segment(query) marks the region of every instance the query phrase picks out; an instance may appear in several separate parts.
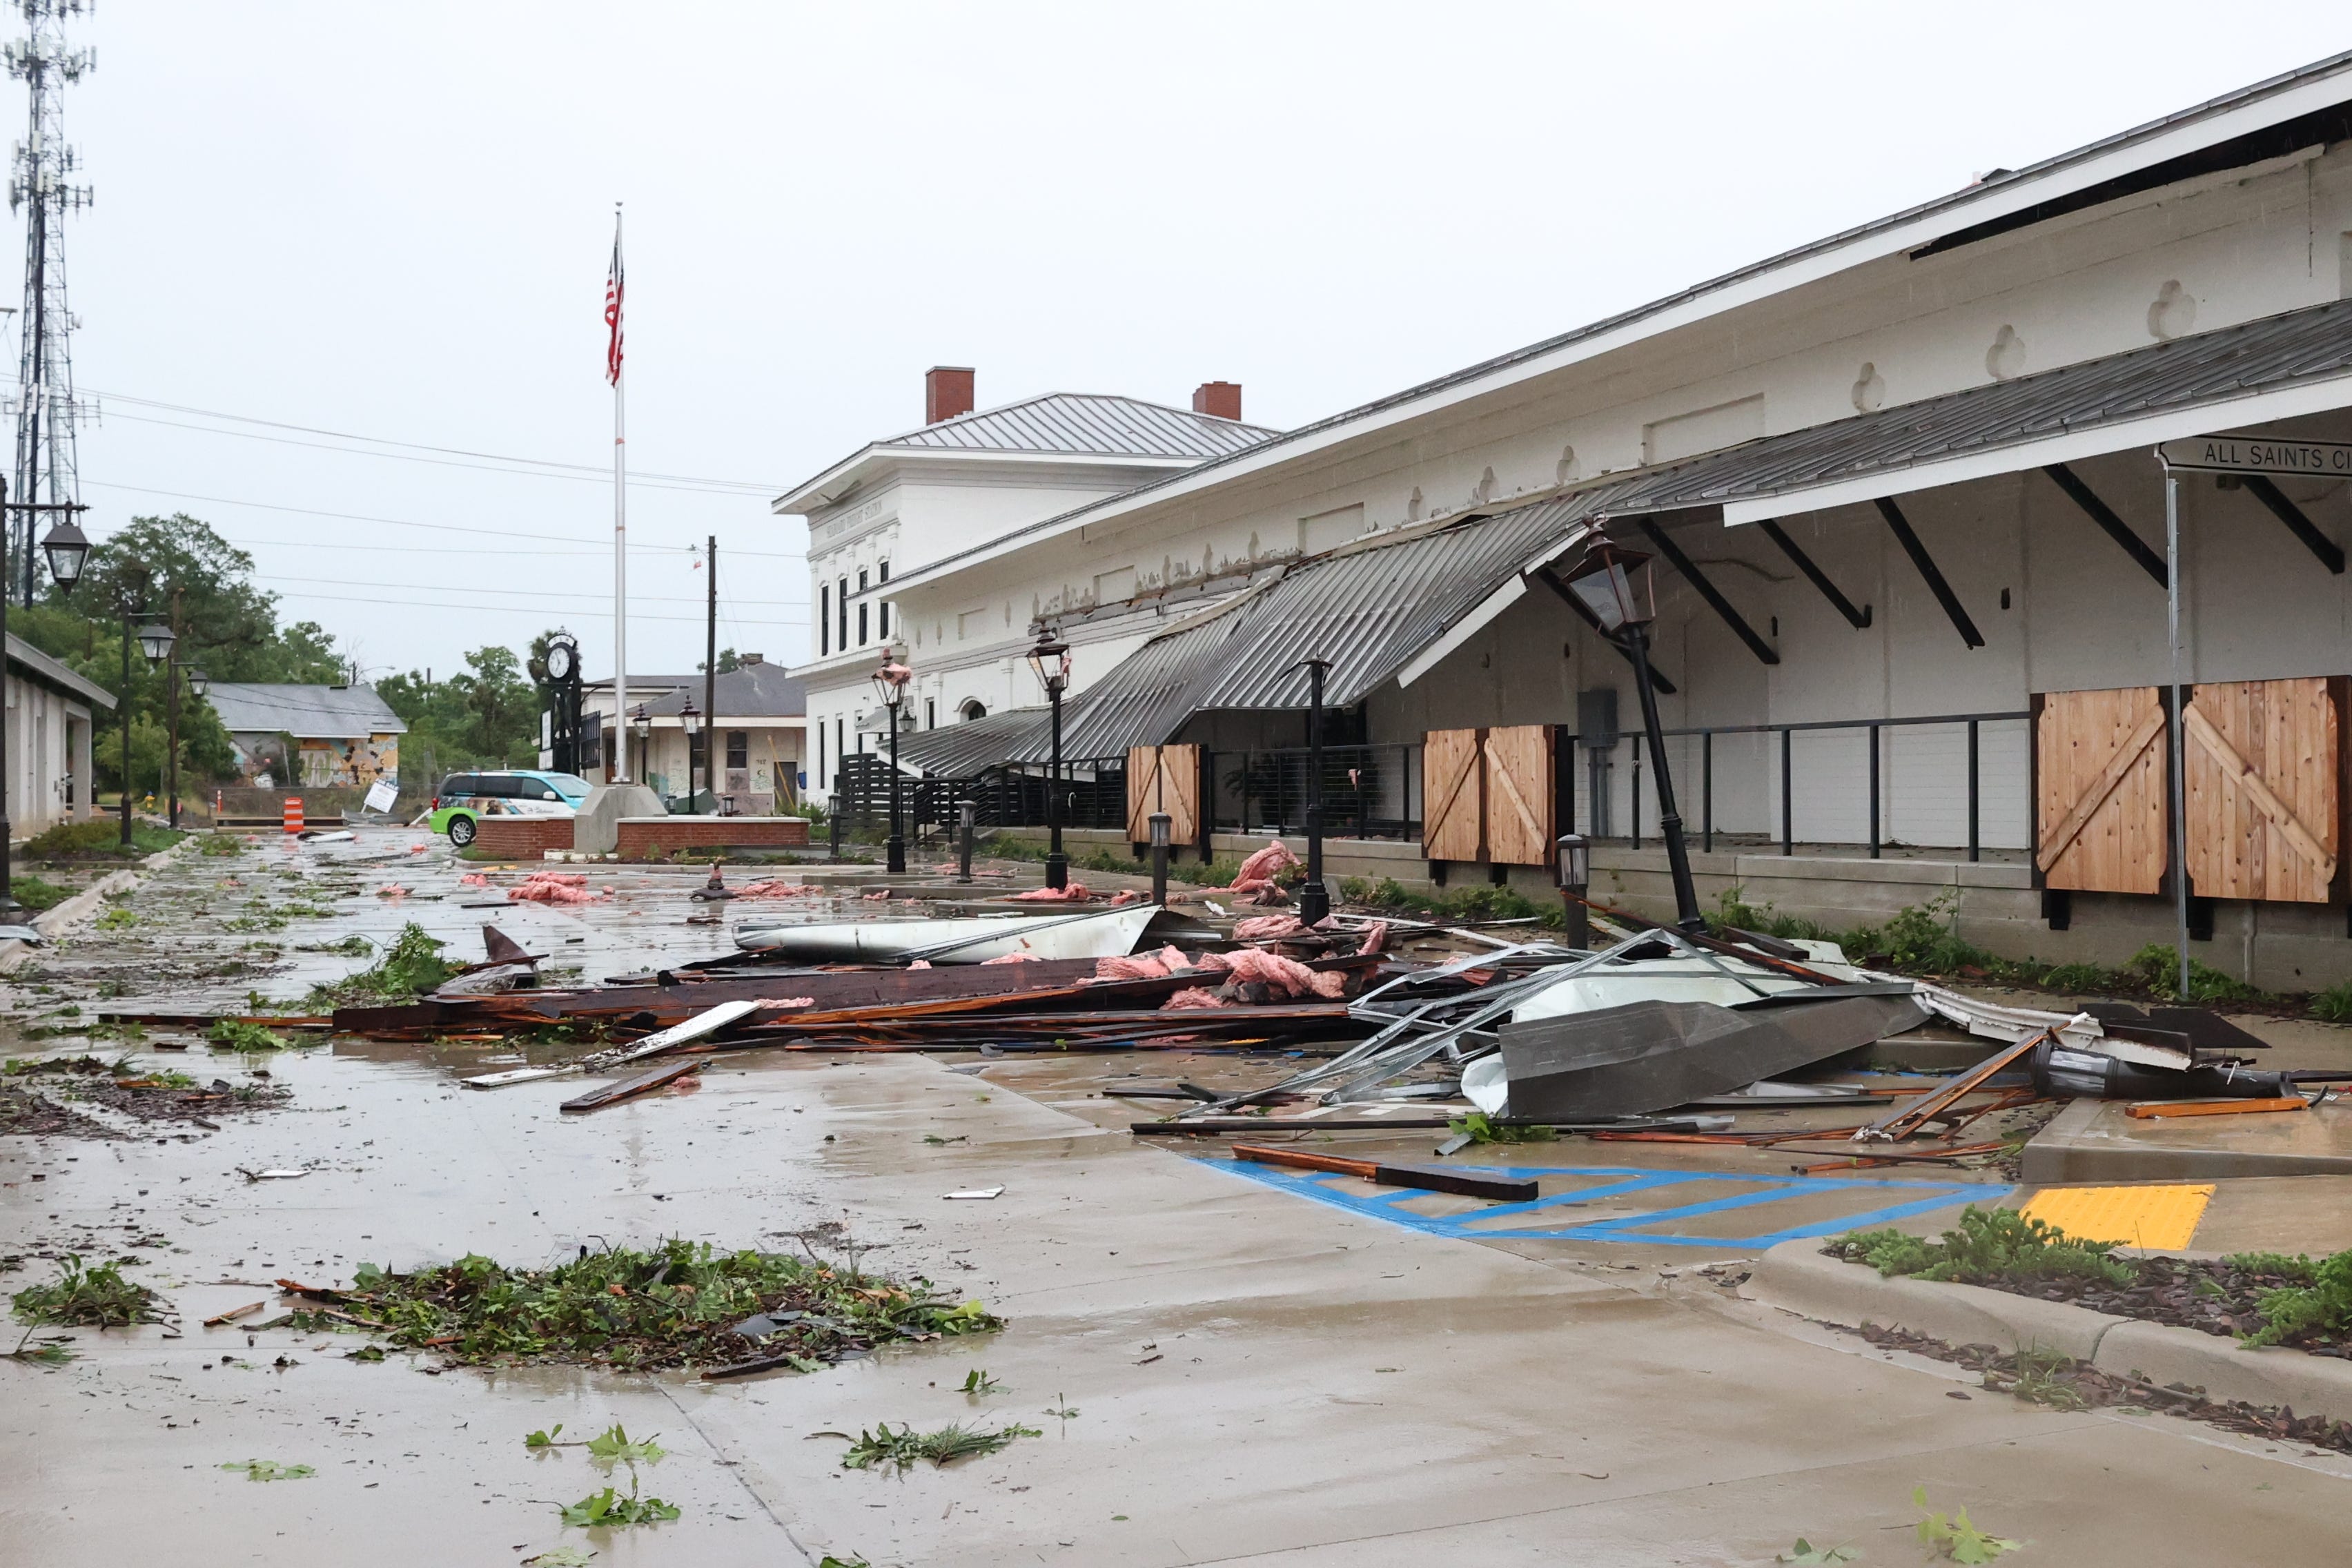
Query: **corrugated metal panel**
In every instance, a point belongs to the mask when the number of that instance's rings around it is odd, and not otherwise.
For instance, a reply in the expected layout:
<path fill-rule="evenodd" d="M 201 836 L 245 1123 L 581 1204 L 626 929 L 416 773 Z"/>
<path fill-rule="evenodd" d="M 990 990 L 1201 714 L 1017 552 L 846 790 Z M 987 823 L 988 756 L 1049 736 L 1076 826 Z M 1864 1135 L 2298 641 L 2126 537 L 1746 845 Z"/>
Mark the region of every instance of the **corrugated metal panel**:
<path fill-rule="evenodd" d="M 1097 395 L 1053 394 L 949 420 L 877 443 L 885 447 L 1101 456 L 1206 458 L 1222 457 L 1256 446 L 1277 433 L 1272 430 L 1126 397 Z"/>
<path fill-rule="evenodd" d="M 2233 399 L 2352 374 L 2352 300 L 2338 300 L 2258 321 L 1748 443 L 1658 471 L 1606 483 L 1568 499 L 1585 514 L 1622 515 L 1693 508 L 1795 490 L 2053 437 L 2123 420 L 2211 405 L 2221 420 Z"/>
<path fill-rule="evenodd" d="M 1224 710 L 1297 710 L 1307 704 L 1308 675 L 1298 664 L 1310 657 L 1327 659 L 1326 702 L 1335 707 L 1354 705 L 1399 671 L 1433 641 L 1533 561 L 1565 545 L 1583 514 L 1570 504 L 1547 501 L 1308 560 L 1212 616 L 1151 641 L 1065 707 L 1064 757 L 1103 756 L 1171 740 L 1194 713 Z M 1047 752 L 1039 735 L 1031 734 L 1018 760 L 1041 760 Z"/>
<path fill-rule="evenodd" d="M 1042 707 L 1010 710 L 931 730 L 901 734 L 898 747 L 901 767 L 917 769 L 929 777 L 965 778 L 1008 760 L 1025 742 L 1030 731 L 1045 736 L 1049 722 L 1047 710 Z"/>

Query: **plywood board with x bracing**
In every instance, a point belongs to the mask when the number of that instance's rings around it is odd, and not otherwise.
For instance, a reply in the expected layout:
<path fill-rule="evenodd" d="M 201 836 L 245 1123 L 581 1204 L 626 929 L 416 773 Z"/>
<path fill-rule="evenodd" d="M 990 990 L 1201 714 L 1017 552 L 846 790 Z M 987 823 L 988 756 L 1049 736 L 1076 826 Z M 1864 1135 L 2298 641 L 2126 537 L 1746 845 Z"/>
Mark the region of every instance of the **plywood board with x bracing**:
<path fill-rule="evenodd" d="M 1454 730 L 1426 731 L 1423 751 L 1423 856 L 1431 861 L 1475 862 L 1484 858 L 1485 771 L 1482 765 L 1482 730 Z"/>
<path fill-rule="evenodd" d="M 2327 902 L 2340 854 L 2338 713 L 2326 678 L 2200 684 L 2194 688 L 2184 722 L 2187 853 L 2191 889 L 2201 897 L 2302 902 Z"/>
<path fill-rule="evenodd" d="M 2035 719 L 2036 862 L 2047 888 L 2151 894 L 2161 890 L 2167 858 L 2166 713 L 2157 687 L 2045 693 Z"/>
<path fill-rule="evenodd" d="M 1484 733 L 1486 858 L 1493 864 L 1549 865 L 1553 852 L 1553 749 L 1550 725 L 1494 727 Z"/>
<path fill-rule="evenodd" d="M 1199 795 L 1200 748 L 1192 743 L 1131 748 L 1127 756 L 1127 831 L 1129 843 L 1147 844 L 1150 841 L 1150 817 L 1155 813 L 1166 812 L 1171 817 L 1171 845 L 1180 847 L 1194 843 L 1199 832 L 1198 803 Z"/>

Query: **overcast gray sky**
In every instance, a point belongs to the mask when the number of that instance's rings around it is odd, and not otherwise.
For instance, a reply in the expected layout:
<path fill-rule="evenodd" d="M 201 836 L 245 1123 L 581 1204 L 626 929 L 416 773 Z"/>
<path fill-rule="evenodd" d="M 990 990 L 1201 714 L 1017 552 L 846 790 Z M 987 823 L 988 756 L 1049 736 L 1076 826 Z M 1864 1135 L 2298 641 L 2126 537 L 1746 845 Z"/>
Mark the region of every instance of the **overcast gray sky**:
<path fill-rule="evenodd" d="M 1181 405 L 1202 379 L 1240 380 L 1252 421 L 1290 426 L 1757 258 L 2318 58 L 2352 41 L 2335 6 L 2280 0 L 2249 15 L 2190 4 L 1626 5 L 799 5 L 404 0 L 396 5 L 109 0 L 72 30 L 100 51 L 66 112 L 98 203 L 69 227 L 77 377 L 105 410 L 80 447 L 95 534 L 139 512 L 188 510 L 250 550 L 289 615 L 324 622 L 372 669 L 456 667 L 465 649 L 568 624 L 597 675 L 610 666 L 610 482 L 320 449 L 353 444 L 166 407 L 599 468 L 611 458 L 600 309 L 615 199 L 628 214 L 630 454 L 638 471 L 787 486 L 875 437 L 920 423 L 920 373 L 936 362 L 976 365 L 982 405 L 1053 389 L 1118 393 Z M 765 489 L 632 487 L 633 668 L 687 671 L 700 658 L 702 574 L 684 546 L 719 536 L 723 643 L 796 660 L 808 647 L 802 525 L 769 516 Z M 22 86 L 5 83 L 0 123 L 22 122 Z"/>

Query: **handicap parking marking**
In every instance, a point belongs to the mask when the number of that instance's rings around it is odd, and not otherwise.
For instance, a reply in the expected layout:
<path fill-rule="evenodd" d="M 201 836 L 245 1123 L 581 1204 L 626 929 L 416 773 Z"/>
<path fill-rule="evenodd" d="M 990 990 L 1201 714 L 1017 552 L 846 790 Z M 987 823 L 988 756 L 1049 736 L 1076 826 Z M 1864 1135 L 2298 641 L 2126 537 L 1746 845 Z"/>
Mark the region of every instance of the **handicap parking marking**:
<path fill-rule="evenodd" d="M 1713 1171 L 1675 1172 L 1609 1167 L 1447 1166 L 1451 1169 L 1519 1177 L 1572 1176 L 1617 1178 L 1598 1186 L 1583 1186 L 1526 1202 L 1495 1205 L 1445 1215 L 1423 1215 L 1399 1205 L 1433 1195 L 1417 1188 L 1369 1192 L 1358 1178 L 1235 1161 L 1209 1163 L 1232 1173 L 1361 1215 L 1455 1239 L 1558 1239 L 1762 1250 L 1781 1242 L 1872 1227 L 1968 1202 L 1996 1205 L 2015 1190 L 2008 1184 L 1860 1178 L 1785 1176 Z M 1706 1235 L 1681 1229 L 1656 1232 L 1646 1227 L 1843 1191 L 1880 1199 L 1878 1206 L 1831 1219 L 1807 1222 L 1752 1237 Z M 1482 1222 L 1629 1194 L 1701 1183 L 1736 1185 L 1752 1189 L 1676 1206 L 1548 1228 L 1484 1227 Z"/>

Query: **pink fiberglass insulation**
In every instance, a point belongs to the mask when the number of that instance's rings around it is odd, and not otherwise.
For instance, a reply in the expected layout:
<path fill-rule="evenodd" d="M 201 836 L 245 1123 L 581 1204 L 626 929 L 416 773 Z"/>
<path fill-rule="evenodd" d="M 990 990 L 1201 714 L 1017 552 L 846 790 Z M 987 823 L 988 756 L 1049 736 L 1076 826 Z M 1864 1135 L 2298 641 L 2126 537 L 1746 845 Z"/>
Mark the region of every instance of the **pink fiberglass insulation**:
<path fill-rule="evenodd" d="M 983 961 L 982 966 L 1041 962 L 1035 954 L 1025 952 L 1013 952 L 1001 956 Z"/>
<path fill-rule="evenodd" d="M 1223 996 L 1215 991 L 1199 987 L 1192 987 L 1176 992 L 1162 1005 L 1161 1010 L 1196 1010 L 1230 1007 L 1235 1005 L 1231 999 Z"/>
<path fill-rule="evenodd" d="M 1013 901 L 1072 902 L 1087 900 L 1090 895 L 1083 883 L 1072 879 L 1063 889 L 1042 888 L 1009 896 Z"/>
<path fill-rule="evenodd" d="M 1170 972 L 1164 963 L 1152 955 L 1103 957 L 1097 960 L 1096 978 L 1105 980 L 1121 980 L 1165 977 Z"/>

